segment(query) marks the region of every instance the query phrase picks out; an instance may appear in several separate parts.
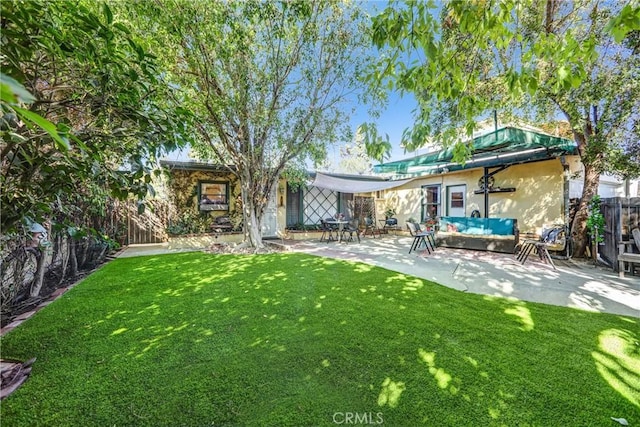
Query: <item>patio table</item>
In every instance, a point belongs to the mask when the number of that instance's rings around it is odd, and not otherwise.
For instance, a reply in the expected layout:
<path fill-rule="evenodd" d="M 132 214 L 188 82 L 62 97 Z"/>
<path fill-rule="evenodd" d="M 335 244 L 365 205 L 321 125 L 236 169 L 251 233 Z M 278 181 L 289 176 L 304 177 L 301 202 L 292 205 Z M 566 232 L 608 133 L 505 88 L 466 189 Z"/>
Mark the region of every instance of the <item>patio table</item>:
<path fill-rule="evenodd" d="M 344 220 L 326 220 L 325 223 L 327 224 L 334 225 L 338 225 L 338 243 L 342 242 L 342 235 L 343 229 L 345 224 L 348 224 L 348 221 Z"/>

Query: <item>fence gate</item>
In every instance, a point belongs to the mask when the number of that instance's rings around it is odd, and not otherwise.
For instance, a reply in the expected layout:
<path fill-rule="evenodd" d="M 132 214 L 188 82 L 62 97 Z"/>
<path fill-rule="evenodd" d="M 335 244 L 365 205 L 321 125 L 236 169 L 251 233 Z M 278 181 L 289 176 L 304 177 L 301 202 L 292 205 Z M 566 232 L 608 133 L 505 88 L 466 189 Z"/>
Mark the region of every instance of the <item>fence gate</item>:
<path fill-rule="evenodd" d="M 375 221 L 375 202 L 373 197 L 361 196 L 356 196 L 354 199 L 354 217 L 358 219 L 360 224 L 365 224 L 365 218 L 370 218 Z"/>
<path fill-rule="evenodd" d="M 125 245 L 136 244 L 162 243 L 167 241 L 166 226 L 167 228 L 169 213 L 169 208 L 167 203 L 161 200 L 149 200 L 143 213 L 138 213 L 138 204 L 134 200 L 125 205 L 126 211 L 125 219 L 127 232 Z"/>
<path fill-rule="evenodd" d="M 640 198 L 627 198 L 618 197 L 614 198 L 601 199 L 601 211 L 605 219 L 604 241 L 599 250 L 601 256 L 611 264 L 616 272 L 618 268 L 617 256 L 618 254 L 618 246 L 621 241 L 627 241 L 632 239 L 631 230 L 640 227 Z"/>

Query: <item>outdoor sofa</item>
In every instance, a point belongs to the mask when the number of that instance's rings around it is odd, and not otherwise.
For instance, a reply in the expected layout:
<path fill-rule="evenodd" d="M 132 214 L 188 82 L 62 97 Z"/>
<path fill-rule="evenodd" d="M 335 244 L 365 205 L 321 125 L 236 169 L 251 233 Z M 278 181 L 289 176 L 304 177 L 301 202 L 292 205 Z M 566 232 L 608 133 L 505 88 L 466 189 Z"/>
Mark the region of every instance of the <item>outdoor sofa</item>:
<path fill-rule="evenodd" d="M 509 218 L 483 218 L 461 217 L 440 217 L 439 230 L 436 236 L 436 240 L 437 246 L 507 253 L 514 254 L 516 245 L 519 243 L 519 234 L 517 226 L 517 220 Z"/>

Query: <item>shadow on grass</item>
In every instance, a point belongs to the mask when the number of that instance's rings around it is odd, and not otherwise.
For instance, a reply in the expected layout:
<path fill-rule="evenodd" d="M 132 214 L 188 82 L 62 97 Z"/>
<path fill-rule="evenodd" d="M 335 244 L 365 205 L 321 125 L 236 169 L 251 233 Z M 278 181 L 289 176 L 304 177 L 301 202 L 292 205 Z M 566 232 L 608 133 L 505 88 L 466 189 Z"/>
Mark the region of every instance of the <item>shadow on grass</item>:
<path fill-rule="evenodd" d="M 620 345 L 635 338 L 624 329 L 636 320 L 518 301 L 460 293 L 414 277 L 366 265 L 297 254 L 278 254 L 255 256 L 188 254 L 121 259 L 109 264 L 1 341 L 4 355 L 18 357 L 39 357 L 31 378 L 20 391 L 3 403 L 3 425 L 26 425 L 36 419 L 45 424 L 201 425 L 206 424 L 259 425 L 334 425 L 335 414 L 359 414 L 360 419 L 383 419 L 387 425 L 602 424 L 611 417 L 633 411 L 635 357 L 629 346 L 620 352 Z"/>

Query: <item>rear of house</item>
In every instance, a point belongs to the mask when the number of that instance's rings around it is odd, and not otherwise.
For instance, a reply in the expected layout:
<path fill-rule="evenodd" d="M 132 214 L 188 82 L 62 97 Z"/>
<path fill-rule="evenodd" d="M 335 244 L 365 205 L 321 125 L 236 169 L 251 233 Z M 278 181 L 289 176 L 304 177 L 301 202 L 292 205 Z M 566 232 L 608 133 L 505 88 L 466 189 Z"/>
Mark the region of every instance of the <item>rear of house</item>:
<path fill-rule="evenodd" d="M 474 155 L 463 165 L 452 162 L 453 150 L 443 150 L 401 161 L 377 165 L 374 171 L 399 178 L 415 178 L 403 186 L 386 192 L 384 196 L 386 204 L 397 206 L 397 217 L 401 223 L 413 218 L 422 222 L 444 217 L 471 217 L 516 219 L 520 235 L 540 236 L 543 229 L 559 224 L 568 224 L 570 210 L 569 177 L 579 171 L 580 164 L 575 145 L 572 141 L 528 130 L 507 127 L 473 139 Z"/>

